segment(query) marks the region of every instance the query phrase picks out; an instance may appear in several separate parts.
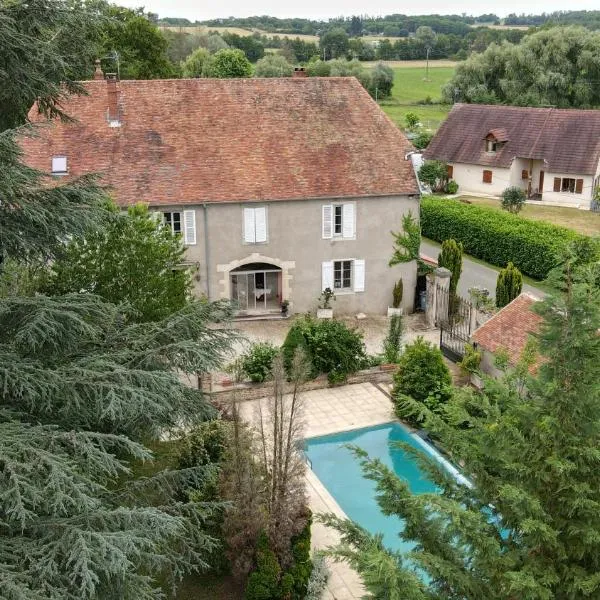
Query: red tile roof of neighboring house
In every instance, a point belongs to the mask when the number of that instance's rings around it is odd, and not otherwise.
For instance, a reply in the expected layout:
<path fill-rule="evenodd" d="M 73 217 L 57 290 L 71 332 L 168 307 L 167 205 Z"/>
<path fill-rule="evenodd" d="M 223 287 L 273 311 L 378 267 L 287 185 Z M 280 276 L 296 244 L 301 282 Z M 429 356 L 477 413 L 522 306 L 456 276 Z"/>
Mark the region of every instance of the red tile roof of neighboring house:
<path fill-rule="evenodd" d="M 54 122 L 36 139 L 24 139 L 22 144 L 28 164 L 49 171 L 52 155 L 67 155 L 69 176 L 100 171 L 104 183 L 111 185 L 118 204 L 126 205 L 141 201 L 156 205 L 190 203 L 418 194 L 418 186 L 411 162 L 404 157 L 412 148 L 406 138 L 371 98 L 355 78 L 313 78 L 200 79 L 121 81 L 117 83 L 121 127 L 110 127 L 107 121 L 108 99 L 106 81 L 85 82 L 88 95 L 71 97 L 62 107 L 78 122 L 71 124 Z M 33 121 L 37 115 L 33 108 L 30 114 Z"/>
<path fill-rule="evenodd" d="M 435 159 L 453 163 L 462 163 L 488 166 L 509 167 L 515 157 L 545 160 L 547 172 L 595 175 L 600 158 L 600 110 L 582 110 L 467 104 L 455 104 L 446 120 L 435 135 L 424 154 L 426 159 Z M 494 153 L 486 152 L 484 137 L 494 132 L 506 139 L 506 143 Z"/>
<path fill-rule="evenodd" d="M 492 353 L 502 349 L 507 351 L 511 364 L 516 364 L 519 360 L 527 342 L 530 336 L 538 332 L 543 318 L 531 310 L 532 305 L 540 300 L 524 292 L 502 309 L 476 330 L 472 335 L 472 339 L 479 347 Z M 530 371 L 535 371 L 541 362 L 539 358 Z"/>

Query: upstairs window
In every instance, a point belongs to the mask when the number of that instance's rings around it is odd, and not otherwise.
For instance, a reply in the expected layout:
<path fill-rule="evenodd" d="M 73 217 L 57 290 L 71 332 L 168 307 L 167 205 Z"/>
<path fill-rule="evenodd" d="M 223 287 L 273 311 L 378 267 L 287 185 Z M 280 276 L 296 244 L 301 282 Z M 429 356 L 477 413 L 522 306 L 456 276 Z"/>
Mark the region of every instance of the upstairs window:
<path fill-rule="evenodd" d="M 58 156 L 52 156 L 52 174 L 65 174 L 68 172 L 67 167 L 67 157 L 60 155 Z"/>
<path fill-rule="evenodd" d="M 345 204 L 322 205 L 322 239 L 338 238 L 347 239 L 354 239 L 356 235 L 355 210 L 355 203 L 343 203 Z"/>
<path fill-rule="evenodd" d="M 170 228 L 173 234 L 181 234 L 182 230 L 182 212 L 163 212 L 163 218 L 164 224 Z"/>
<path fill-rule="evenodd" d="M 249 244 L 260 243 L 266 243 L 268 239 L 267 211 L 265 206 L 254 208 L 243 208 L 243 215 L 244 242 Z"/>
<path fill-rule="evenodd" d="M 486 152 L 495 153 L 501 144 L 497 141 L 494 139 L 487 139 L 486 142 Z"/>

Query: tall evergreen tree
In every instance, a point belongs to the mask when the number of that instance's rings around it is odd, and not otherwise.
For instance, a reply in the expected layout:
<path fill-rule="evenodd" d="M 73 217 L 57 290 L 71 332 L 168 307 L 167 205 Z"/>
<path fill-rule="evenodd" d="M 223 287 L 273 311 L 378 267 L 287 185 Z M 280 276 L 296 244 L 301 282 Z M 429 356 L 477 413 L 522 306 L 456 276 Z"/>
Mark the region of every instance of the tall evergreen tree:
<path fill-rule="evenodd" d="M 489 381 L 483 393 L 463 390 L 449 403 L 445 421 L 429 412 L 426 424 L 471 479 L 471 486 L 461 484 L 430 459 L 407 447 L 439 486 L 441 494 L 412 495 L 406 483 L 377 460 L 372 460 L 357 450 L 367 477 L 377 481 L 378 500 L 385 513 L 402 516 L 406 523 L 401 538 L 417 543 L 406 557 L 385 550 L 379 536 L 373 536 L 352 523 L 328 515 L 324 520 L 341 530 L 344 541 L 334 554 L 352 563 L 363 576 L 368 589 L 375 598 L 448 599 L 491 599 L 524 598 L 530 600 L 598 598 L 600 589 L 600 481 L 598 466 L 600 455 L 600 293 L 595 284 L 598 264 L 571 271 L 564 297 L 547 299 L 538 306 L 545 320 L 538 341 L 542 357 L 538 375 L 527 379 L 525 386 L 515 386 L 510 377 L 498 383 Z"/>
<path fill-rule="evenodd" d="M 57 297 L 10 295 L 0 299 L 0 597 L 12 600 L 47 599 L 148 599 L 162 596 L 158 582 L 177 577 L 187 569 L 203 567 L 206 553 L 214 542 L 203 532 L 202 521 L 213 507 L 177 502 L 178 487 L 202 479 L 205 469 L 159 472 L 154 478 L 130 480 L 131 459 L 151 461 L 153 456 L 145 445 L 170 430 L 207 418 L 213 412 L 199 391 L 184 386 L 177 373 L 200 373 L 219 365 L 234 336 L 228 328 L 214 328 L 211 323 L 228 319 L 231 309 L 225 304 L 194 303 L 159 322 L 133 324 L 128 313 L 94 296 L 80 293 Z M 7 2 L 0 6 L 0 40 L 6 60 L 0 70 L 2 103 L 0 144 L 0 246 L 2 258 L 14 265 L 52 260 L 67 238 L 103 228 L 106 216 L 104 191 L 88 178 L 50 186 L 42 174 L 23 165 L 11 127 L 24 122 L 27 103 L 40 96 L 39 108 L 48 114 L 60 113 L 60 98 L 78 84 L 62 83 L 75 69 L 70 51 L 78 46 L 85 54 L 86 42 L 87 15 L 60 2 Z M 68 35 L 71 44 L 64 47 L 52 37 L 52 27 L 58 40 Z"/>
<path fill-rule="evenodd" d="M 502 269 L 498 274 L 496 288 L 496 306 L 500 308 L 504 307 L 517 297 L 521 293 L 522 289 L 523 281 L 521 272 L 514 266 L 512 262 L 509 262 L 506 268 Z"/>
<path fill-rule="evenodd" d="M 450 290 L 451 296 L 455 296 L 459 279 L 462 271 L 462 258 L 463 248 L 462 243 L 458 243 L 453 239 L 443 241 L 441 251 L 438 258 L 438 267 L 444 267 L 450 270 L 452 274 L 450 282 Z"/>

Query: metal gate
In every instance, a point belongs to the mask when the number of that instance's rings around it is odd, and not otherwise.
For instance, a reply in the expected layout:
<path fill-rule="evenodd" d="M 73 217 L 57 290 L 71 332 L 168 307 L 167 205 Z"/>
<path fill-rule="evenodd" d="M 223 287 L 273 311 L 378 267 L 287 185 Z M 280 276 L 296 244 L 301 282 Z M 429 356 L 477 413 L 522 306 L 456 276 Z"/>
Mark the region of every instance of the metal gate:
<path fill-rule="evenodd" d="M 454 362 L 461 361 L 465 353 L 465 345 L 470 342 L 473 306 L 470 302 L 438 286 L 436 291 L 437 315 L 437 325 L 440 329 L 440 349 L 445 356 Z"/>

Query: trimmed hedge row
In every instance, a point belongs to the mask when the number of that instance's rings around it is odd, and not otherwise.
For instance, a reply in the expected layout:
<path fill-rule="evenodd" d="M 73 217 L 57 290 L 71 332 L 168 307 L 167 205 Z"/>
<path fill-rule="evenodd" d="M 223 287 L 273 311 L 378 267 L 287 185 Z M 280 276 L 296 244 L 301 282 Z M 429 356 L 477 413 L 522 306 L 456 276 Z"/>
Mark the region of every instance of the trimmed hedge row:
<path fill-rule="evenodd" d="M 549 272 L 557 263 L 557 257 L 569 242 L 585 237 L 569 229 L 543 222 L 529 220 L 497 209 L 463 203 L 459 201 L 432 197 L 424 197 L 421 202 L 421 227 L 423 236 L 439 242 L 452 238 L 462 243 L 466 253 L 500 267 L 505 267 L 510 260 L 521 272 L 539 280 L 545 279 Z"/>

